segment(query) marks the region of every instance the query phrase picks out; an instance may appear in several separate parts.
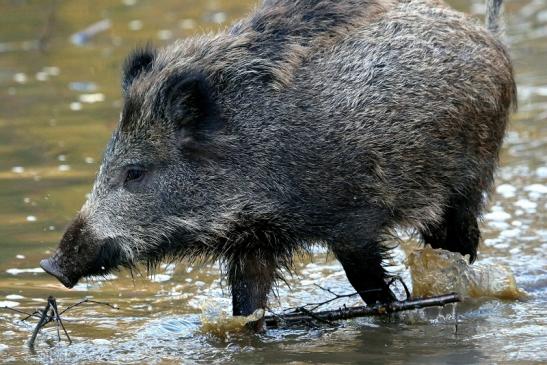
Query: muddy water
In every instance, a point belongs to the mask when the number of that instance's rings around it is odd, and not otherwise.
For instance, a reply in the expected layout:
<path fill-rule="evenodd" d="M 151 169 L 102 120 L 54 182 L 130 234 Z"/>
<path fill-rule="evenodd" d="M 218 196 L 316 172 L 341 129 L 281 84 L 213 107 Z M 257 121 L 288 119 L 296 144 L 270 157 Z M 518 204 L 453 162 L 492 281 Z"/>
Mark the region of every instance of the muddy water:
<path fill-rule="evenodd" d="M 82 203 L 91 185 L 103 147 L 118 117 L 120 105 L 119 76 L 120 61 L 131 48 L 148 40 L 161 44 L 202 31 L 222 27 L 252 7 L 251 1 L 146 0 L 95 0 L 61 1 L 1 0 L 0 5 L 0 304 L 28 311 L 44 305 L 47 294 L 56 296 L 62 307 L 86 297 L 118 304 L 119 310 L 88 304 L 67 312 L 66 325 L 75 344 L 57 343 L 53 326 L 39 336 L 35 354 L 24 346 L 33 328 L 11 312 L 0 309 L 0 362 L 93 363 L 287 363 L 443 363 L 546 362 L 547 270 L 546 264 L 547 228 L 545 217 L 547 198 L 547 2 L 543 0 L 512 0 L 508 5 L 508 39 L 516 65 L 520 110 L 513 118 L 502 156 L 502 167 L 498 173 L 497 188 L 483 224 L 484 238 L 478 262 L 507 265 L 514 271 L 518 285 L 529 293 L 528 301 L 475 300 L 450 308 L 408 313 L 392 319 L 366 319 L 350 321 L 337 328 L 268 331 L 262 335 L 230 334 L 217 336 L 201 331 L 200 314 L 203 306 L 229 310 L 229 300 L 217 266 L 193 267 L 186 263 L 163 266 L 154 277 L 131 276 L 125 271 L 101 281 L 85 281 L 69 292 L 38 268 L 39 259 L 48 254 L 56 245 L 64 227 Z M 317 282 L 342 294 L 351 291 L 338 263 L 318 248 L 313 257 L 298 261 L 296 275 L 288 280 L 291 290 L 282 284 L 271 301 L 273 310 L 326 299 L 328 295 L 313 285 Z M 479 15 L 484 9 L 482 2 L 457 0 L 451 4 L 462 10 Z M 98 27 L 108 28 L 89 38 L 74 34 L 106 18 Z M 408 279 L 401 250 L 396 251 L 392 269 Z M 357 303 L 351 298 L 331 306 Z"/>

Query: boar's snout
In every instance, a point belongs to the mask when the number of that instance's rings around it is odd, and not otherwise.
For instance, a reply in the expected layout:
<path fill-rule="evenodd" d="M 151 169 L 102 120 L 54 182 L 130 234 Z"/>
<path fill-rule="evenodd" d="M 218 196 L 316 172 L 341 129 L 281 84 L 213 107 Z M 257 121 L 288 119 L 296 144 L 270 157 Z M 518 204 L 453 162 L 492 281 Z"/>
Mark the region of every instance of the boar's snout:
<path fill-rule="evenodd" d="M 119 248 L 114 242 L 98 239 L 91 231 L 87 225 L 85 219 L 79 215 L 71 224 L 67 229 L 54 255 L 39 262 L 42 269 L 56 278 L 67 288 L 72 288 L 83 277 L 97 275 L 104 275 L 115 268 L 120 265 L 121 256 Z"/>
<path fill-rule="evenodd" d="M 75 285 L 77 281 L 71 280 L 65 275 L 62 272 L 59 264 L 55 256 L 49 257 L 51 258 L 41 260 L 40 265 L 43 270 L 56 278 L 67 288 L 71 288 Z"/>

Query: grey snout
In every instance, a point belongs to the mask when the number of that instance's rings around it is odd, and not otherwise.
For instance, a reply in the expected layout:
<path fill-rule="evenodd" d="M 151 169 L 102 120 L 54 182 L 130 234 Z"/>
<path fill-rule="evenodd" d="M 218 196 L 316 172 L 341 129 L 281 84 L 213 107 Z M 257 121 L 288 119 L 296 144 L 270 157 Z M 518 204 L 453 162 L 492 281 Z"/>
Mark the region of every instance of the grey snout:
<path fill-rule="evenodd" d="M 40 265 L 44 271 L 58 279 L 64 286 L 68 288 L 72 288 L 76 283 L 69 279 L 66 275 L 62 273 L 61 269 L 55 257 L 49 257 L 51 258 L 41 260 Z"/>

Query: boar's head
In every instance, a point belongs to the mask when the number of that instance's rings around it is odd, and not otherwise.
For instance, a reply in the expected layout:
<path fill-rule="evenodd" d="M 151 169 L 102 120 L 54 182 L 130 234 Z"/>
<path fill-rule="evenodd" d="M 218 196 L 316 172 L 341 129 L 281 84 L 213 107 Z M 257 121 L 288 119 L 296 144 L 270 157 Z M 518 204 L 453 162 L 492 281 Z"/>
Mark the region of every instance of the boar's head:
<path fill-rule="evenodd" d="M 234 133 L 218 103 L 218 93 L 205 73 L 190 67 L 174 66 L 158 60 L 159 54 L 151 49 L 136 51 L 125 63 L 122 85 L 124 105 L 120 120 L 108 144 L 91 193 L 75 219 L 66 231 L 55 254 L 41 262 L 42 269 L 58 278 L 66 287 L 73 287 L 83 276 L 104 275 L 121 266 L 132 267 L 140 261 L 152 266 L 164 257 L 197 256 L 205 254 L 208 248 L 215 246 L 215 252 L 225 252 L 228 238 L 246 210 L 253 210 L 244 202 L 261 200 L 241 190 L 253 184 L 252 163 L 243 163 L 245 150 L 239 137 L 234 139 Z"/>

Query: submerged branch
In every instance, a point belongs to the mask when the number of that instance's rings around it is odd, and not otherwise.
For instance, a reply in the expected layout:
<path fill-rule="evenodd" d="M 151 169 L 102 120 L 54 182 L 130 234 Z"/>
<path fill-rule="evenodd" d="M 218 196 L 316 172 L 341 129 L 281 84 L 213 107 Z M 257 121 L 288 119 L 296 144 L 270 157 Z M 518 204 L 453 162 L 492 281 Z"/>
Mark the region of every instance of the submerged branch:
<path fill-rule="evenodd" d="M 266 328 L 275 328 L 314 324 L 313 321 L 328 323 L 335 321 L 370 316 L 383 316 L 398 312 L 422 308 L 437 306 L 443 306 L 447 304 L 460 302 L 461 298 L 456 292 L 444 295 L 422 298 L 407 299 L 402 301 L 397 301 L 387 304 L 380 304 L 370 307 L 366 306 L 348 307 L 344 307 L 334 310 L 313 312 L 303 307 L 296 308 L 292 313 L 271 315 L 264 318 Z"/>

